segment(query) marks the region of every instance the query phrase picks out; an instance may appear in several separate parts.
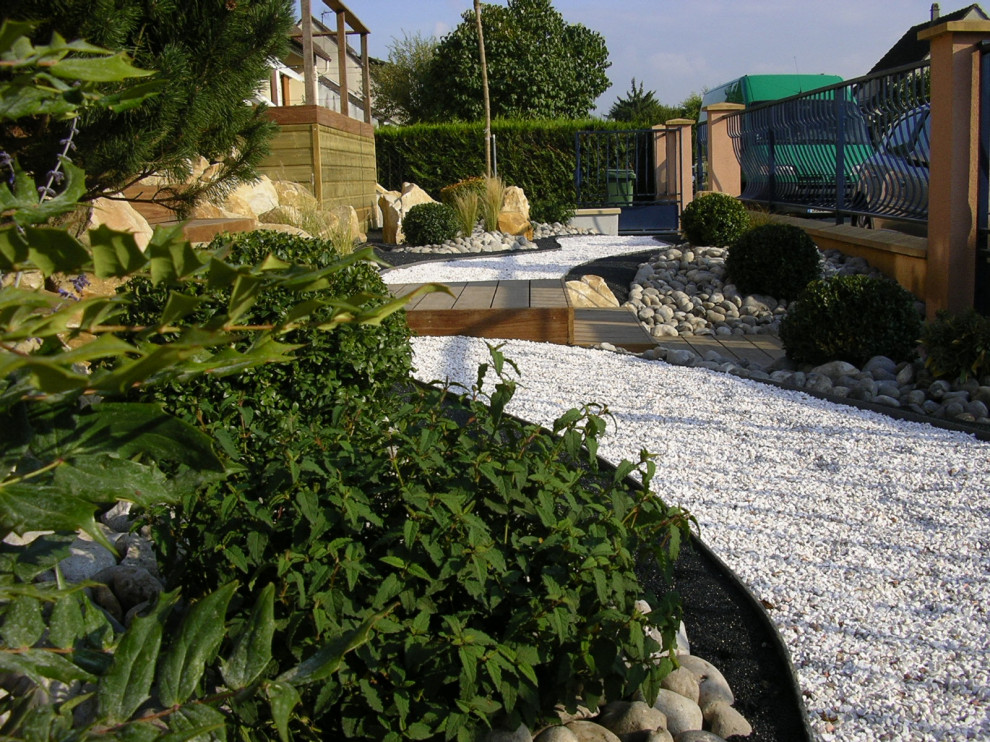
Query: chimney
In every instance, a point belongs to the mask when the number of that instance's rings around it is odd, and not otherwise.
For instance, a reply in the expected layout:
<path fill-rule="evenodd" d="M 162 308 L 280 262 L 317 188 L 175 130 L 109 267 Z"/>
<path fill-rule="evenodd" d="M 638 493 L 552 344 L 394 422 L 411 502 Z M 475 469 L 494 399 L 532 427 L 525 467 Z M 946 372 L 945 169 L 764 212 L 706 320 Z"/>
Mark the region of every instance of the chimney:
<path fill-rule="evenodd" d="M 931 5 L 930 11 L 931 17 L 931 21 L 933 22 L 939 19 L 940 15 L 940 8 L 939 3 L 936 2 Z"/>

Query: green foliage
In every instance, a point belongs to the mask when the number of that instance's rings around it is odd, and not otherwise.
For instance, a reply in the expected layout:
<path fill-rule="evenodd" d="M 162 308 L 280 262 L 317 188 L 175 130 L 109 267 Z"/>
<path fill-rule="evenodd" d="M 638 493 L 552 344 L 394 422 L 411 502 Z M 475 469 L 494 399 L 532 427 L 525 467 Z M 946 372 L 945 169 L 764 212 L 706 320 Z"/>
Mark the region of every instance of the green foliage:
<path fill-rule="evenodd" d="M 459 221 L 453 208 L 444 203 L 437 202 L 419 204 L 412 207 L 402 220 L 402 228 L 408 244 L 414 246 L 441 244 L 456 237 L 459 230 Z"/>
<path fill-rule="evenodd" d="M 7 0 L 4 4 L 4 17 L 36 22 L 30 37 L 37 43 L 54 37 L 82 38 L 115 52 L 126 51 L 139 67 L 157 71 L 153 79 L 159 93 L 138 108 L 87 108 L 80 117 L 72 160 L 88 173 L 86 199 L 115 191 L 145 175 L 159 171 L 181 184 L 190 173 L 190 162 L 200 155 L 221 166 L 216 180 L 184 191 L 174 205 L 188 204 L 200 194 L 219 195 L 239 182 L 256 176 L 256 166 L 267 153 L 267 142 L 275 129 L 261 109 L 246 102 L 269 76 L 268 59 L 283 56 L 294 16 L 291 0 L 258 0 L 234 2 L 223 0 L 189 0 L 148 3 L 143 0 L 120 0 L 110 3 L 66 3 L 59 0 Z M 50 159 L 68 133 L 66 126 L 41 115 L 21 119 L 15 127 L 0 125 L 0 148 L 17 158 L 26 171 L 40 174 L 50 169 Z M 112 81 L 108 93 L 116 91 Z"/>
<path fill-rule="evenodd" d="M 720 246 L 729 245 L 739 238 L 748 225 L 748 216 L 745 206 L 737 199 L 722 193 L 706 193 L 694 199 L 684 210 L 681 217 L 681 225 L 685 236 L 692 245 L 707 246 Z"/>
<path fill-rule="evenodd" d="M 668 120 L 676 117 L 674 109 L 659 102 L 655 97 L 655 91 L 645 91 L 642 82 L 637 89 L 636 78 L 632 78 L 630 91 L 624 96 L 620 96 L 613 104 L 608 114 L 608 118 L 614 121 L 628 122 L 637 126 L 647 127 L 663 123 Z"/>
<path fill-rule="evenodd" d="M 922 331 L 921 342 L 926 354 L 925 361 L 926 366 L 935 377 L 964 381 L 971 376 L 978 378 L 990 374 L 990 319 L 972 310 L 959 314 L 953 314 L 943 310 L 939 312 L 934 320 L 925 324 Z"/>
<path fill-rule="evenodd" d="M 502 179 L 497 177 L 485 178 L 485 187 L 481 202 L 482 216 L 486 231 L 498 231 L 499 216 L 505 199 L 506 186 Z"/>
<path fill-rule="evenodd" d="M 549 0 L 509 0 L 507 7 L 491 4 L 481 5 L 492 118 L 567 119 L 587 117 L 595 101 L 610 85 L 605 72 L 610 65 L 604 37 L 582 25 L 567 23 Z M 424 111 L 413 122 L 478 121 L 483 118 L 483 98 L 477 29 L 473 9 L 462 14 L 462 21 L 435 49 L 423 86 Z"/>
<path fill-rule="evenodd" d="M 454 194 L 452 206 L 457 217 L 461 233 L 466 236 L 470 236 L 478 222 L 479 212 L 480 208 L 479 197 L 476 191 L 465 189 Z"/>
<path fill-rule="evenodd" d="M 493 121 L 492 128 L 498 144 L 498 173 L 504 181 L 523 188 L 530 202 L 532 219 L 544 222 L 565 222 L 573 215 L 576 202 L 574 175 L 576 167 L 575 133 L 585 130 L 622 130 L 626 124 L 596 120 L 570 121 L 500 121 Z M 449 184 L 473 177 L 484 170 L 484 124 L 443 124 L 380 128 L 376 130 L 376 155 L 379 184 L 396 191 L 403 182 L 415 182 L 430 193 L 438 193 Z"/>
<path fill-rule="evenodd" d="M 411 35 L 404 33 L 402 39 L 392 39 L 388 47 L 388 61 L 371 67 L 371 77 L 375 114 L 380 118 L 400 123 L 423 120 L 431 104 L 426 97 L 424 87 L 429 68 L 439 43 L 434 39 L 425 37 L 418 32 Z"/>
<path fill-rule="evenodd" d="M 280 666 L 292 664 L 329 640 L 371 626 L 369 641 L 313 686 L 300 689 L 312 724 L 325 736 L 367 739 L 436 738 L 472 740 L 496 717 L 510 728 L 550 717 L 555 703 L 596 705 L 601 697 L 621 698 L 641 688 L 650 698 L 670 663 L 655 664 L 648 658 L 660 648 L 645 635 L 648 625 L 661 630 L 667 650 L 680 616 L 672 595 L 648 596 L 638 582 L 633 568 L 646 559 L 667 573 L 689 523 L 686 514 L 663 505 L 647 487 L 656 469 L 649 456 L 613 471 L 600 471 L 594 454 L 605 427 L 604 411 L 592 406 L 566 413 L 550 432 L 504 415 L 515 387 L 496 348 L 490 365 L 497 382 L 490 397 L 482 386 L 489 367 L 481 367 L 476 386 L 464 394 L 418 386 L 394 395 L 387 417 L 355 403 L 320 430 L 300 430 L 286 458 L 291 481 L 221 490 L 175 509 L 163 522 L 186 555 L 180 574 L 186 593 L 212 590 L 233 572 L 249 586 L 275 583 L 275 620 L 284 629 L 274 655 Z M 634 602 L 643 596 L 658 608 L 647 616 L 636 613 Z M 626 475 L 639 468 L 644 484 L 631 485 Z"/>
<path fill-rule="evenodd" d="M 745 231 L 731 246 L 725 259 L 728 276 L 743 294 L 766 294 L 778 299 L 794 300 L 808 283 L 822 276 L 821 256 L 814 243 L 804 230 L 791 225 L 777 224 L 768 224 Z"/>
<path fill-rule="evenodd" d="M 82 172 L 67 166 L 69 178 L 59 192 L 53 179 L 42 188 L 14 162 L 8 162 L 14 188 L 0 183 L 0 415 L 2 474 L 0 487 L 0 661 L 7 691 L 0 696 L 4 740 L 91 739 L 225 738 L 236 704 L 251 698 L 264 699 L 272 721 L 271 734 L 285 732 L 299 696 L 294 688 L 361 647 L 368 633 L 341 634 L 332 645 L 315 647 L 302 663 L 282 666 L 287 675 L 271 678 L 274 591 L 270 586 L 252 585 L 251 602 L 239 595 L 237 623 L 226 618 L 237 587 L 228 581 L 186 603 L 171 592 L 121 632 L 78 586 L 66 586 L 56 568 L 81 529 L 113 551 L 93 516 L 120 499 L 150 510 L 187 501 L 202 486 L 214 486 L 226 475 L 212 438 L 154 405 L 114 401 L 111 396 L 161 380 L 227 373 L 286 358 L 293 347 L 277 342 L 277 334 L 298 328 L 314 308 L 302 295 L 326 285 L 358 258 L 312 270 L 267 257 L 252 267 L 231 264 L 214 255 L 202 255 L 177 238 L 177 231 L 157 231 L 144 254 L 131 236 L 104 228 L 90 232 L 85 244 L 43 223 L 75 206 Z M 23 25 L 2 23 L 0 37 L 4 65 L 18 72 L 3 81 L 3 121 L 42 113 L 54 120 L 96 108 L 127 105 L 145 96 L 134 88 L 104 97 L 95 82 L 122 82 L 137 73 L 125 59 L 79 41 L 35 48 L 24 36 Z M 187 321 L 197 302 L 175 295 L 150 323 L 175 338 L 168 348 L 142 341 L 139 328 L 118 326 L 119 298 L 74 298 L 26 288 L 25 271 L 49 280 L 55 272 L 125 278 L 149 274 L 151 283 L 183 279 L 227 295 L 213 325 Z M 360 297 L 336 304 L 316 327 L 330 329 L 346 321 L 382 322 L 397 305 L 366 309 Z M 286 292 L 286 317 L 264 328 L 236 325 L 259 297 L 274 291 Z M 267 735 L 263 724 L 250 723 L 237 732 Z M 64 49 L 72 49 L 82 64 L 63 64 Z M 42 573 L 55 569 L 56 582 L 35 582 Z M 6 538 L 33 532 L 33 540 Z M 250 346 L 238 351 L 229 346 L 237 341 Z"/>
<path fill-rule="evenodd" d="M 842 275 L 811 282 L 789 309 L 781 323 L 780 336 L 789 358 L 800 363 L 819 364 L 835 360 L 843 360 L 861 366 L 873 356 L 882 355 L 898 360 L 910 360 L 915 353 L 921 332 L 921 320 L 912 295 L 893 281 L 861 275 Z"/>

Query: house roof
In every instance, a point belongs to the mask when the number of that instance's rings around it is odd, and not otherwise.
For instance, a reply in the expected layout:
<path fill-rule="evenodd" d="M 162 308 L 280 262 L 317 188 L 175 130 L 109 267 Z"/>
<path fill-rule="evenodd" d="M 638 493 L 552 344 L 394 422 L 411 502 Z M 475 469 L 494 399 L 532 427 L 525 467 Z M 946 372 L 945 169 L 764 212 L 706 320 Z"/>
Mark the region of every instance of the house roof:
<path fill-rule="evenodd" d="M 947 22 L 966 20 L 990 20 L 987 15 L 978 4 L 972 4 L 966 7 L 914 26 L 905 33 L 901 38 L 879 61 L 869 72 L 872 73 L 922 61 L 929 57 L 929 42 L 918 40 L 918 34 L 925 29 Z"/>

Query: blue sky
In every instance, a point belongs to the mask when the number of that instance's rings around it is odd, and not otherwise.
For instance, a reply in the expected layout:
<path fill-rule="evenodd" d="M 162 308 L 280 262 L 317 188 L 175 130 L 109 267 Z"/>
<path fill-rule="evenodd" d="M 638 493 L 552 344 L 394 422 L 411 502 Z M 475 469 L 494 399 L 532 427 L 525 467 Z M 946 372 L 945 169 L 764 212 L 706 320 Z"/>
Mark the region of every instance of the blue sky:
<path fill-rule="evenodd" d="M 675 105 L 691 93 L 714 87 L 744 73 L 835 73 L 847 79 L 865 74 L 909 28 L 930 18 L 930 0 L 673 0 L 554 0 L 553 5 L 569 23 L 580 23 L 604 35 L 612 64 L 607 73 L 613 85 L 597 102 L 598 113 L 604 115 L 617 97 L 628 93 L 633 76 L 664 103 Z M 458 24 L 462 13 L 473 8 L 473 0 L 343 0 L 370 30 L 369 45 L 371 56 L 387 59 L 389 42 L 405 33 L 440 37 Z M 968 2 L 941 2 L 943 14 L 968 6 Z M 328 8 L 319 0 L 312 0 L 314 17 Z M 492 0 L 494 4 L 506 5 L 506 0 Z"/>

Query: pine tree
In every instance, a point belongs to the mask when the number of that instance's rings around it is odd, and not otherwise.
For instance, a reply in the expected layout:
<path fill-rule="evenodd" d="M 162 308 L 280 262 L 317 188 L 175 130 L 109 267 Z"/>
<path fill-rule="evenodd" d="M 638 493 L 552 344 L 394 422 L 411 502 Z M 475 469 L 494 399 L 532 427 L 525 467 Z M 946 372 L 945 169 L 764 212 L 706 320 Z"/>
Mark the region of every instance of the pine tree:
<path fill-rule="evenodd" d="M 253 178 L 275 127 L 265 119 L 262 108 L 246 103 L 269 74 L 268 59 L 283 56 L 294 17 L 292 0 L 95 0 L 88 2 L 57 0 L 5 0 L 5 15 L 12 19 L 37 21 L 33 39 L 47 42 L 55 31 L 68 40 L 83 38 L 105 48 L 128 52 L 138 67 L 155 71 L 161 89 L 137 109 L 115 113 L 103 112 L 81 118 L 72 159 L 87 172 L 87 199 L 114 192 L 142 177 L 157 172 L 178 183 L 189 175 L 190 161 L 198 155 L 219 166 L 218 175 L 210 184 L 178 194 L 174 206 L 188 205 L 202 194 L 220 195 L 242 181 Z M 52 167 L 59 140 L 66 136 L 64 124 L 55 125 L 41 117 L 14 127 L 0 128 L 0 148 L 17 158 L 26 171 L 44 172 Z"/>

